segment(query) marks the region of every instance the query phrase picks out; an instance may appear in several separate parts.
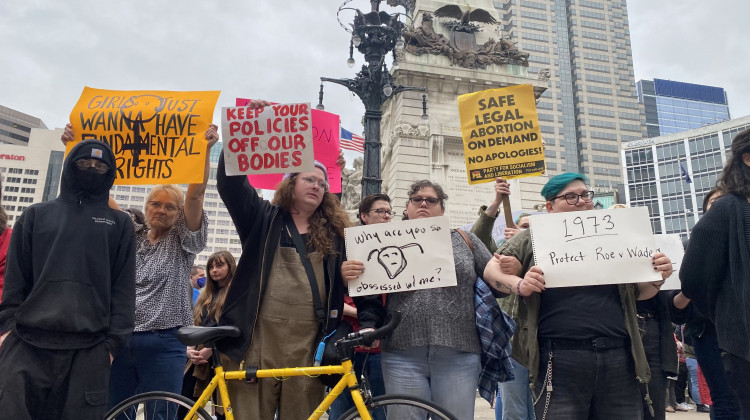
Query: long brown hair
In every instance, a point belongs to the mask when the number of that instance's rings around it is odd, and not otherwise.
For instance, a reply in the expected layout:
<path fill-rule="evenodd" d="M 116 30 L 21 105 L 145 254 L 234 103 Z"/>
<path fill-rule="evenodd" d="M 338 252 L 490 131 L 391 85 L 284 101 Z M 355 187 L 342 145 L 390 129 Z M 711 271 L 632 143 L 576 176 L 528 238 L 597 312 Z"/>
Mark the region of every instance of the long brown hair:
<path fill-rule="evenodd" d="M 232 254 L 226 250 L 222 250 L 214 253 L 209 257 L 206 266 L 206 283 L 197 300 L 194 310 L 194 321 L 195 325 L 203 325 L 203 313 L 206 312 L 208 318 L 212 318 L 215 322 L 219 321 L 226 295 L 236 270 L 236 262 Z M 228 265 L 227 280 L 227 284 L 219 290 L 217 282 L 211 276 L 211 269 L 218 260 Z"/>
<path fill-rule="evenodd" d="M 750 167 L 743 162 L 742 154 L 746 153 L 750 153 L 750 129 L 745 129 L 734 137 L 731 146 L 731 156 L 728 160 L 719 179 L 715 185 L 726 194 L 735 194 L 750 198 Z"/>
<path fill-rule="evenodd" d="M 338 197 L 329 192 L 325 192 L 321 203 L 309 219 L 307 250 L 314 250 L 326 254 L 335 254 L 333 236 L 337 236 L 343 240 L 345 228 L 350 226 L 350 221 L 346 212 L 342 209 Z M 296 174 L 285 179 L 277 186 L 272 204 L 278 205 L 288 212 L 292 212 L 293 204 L 294 188 L 297 178 Z"/>

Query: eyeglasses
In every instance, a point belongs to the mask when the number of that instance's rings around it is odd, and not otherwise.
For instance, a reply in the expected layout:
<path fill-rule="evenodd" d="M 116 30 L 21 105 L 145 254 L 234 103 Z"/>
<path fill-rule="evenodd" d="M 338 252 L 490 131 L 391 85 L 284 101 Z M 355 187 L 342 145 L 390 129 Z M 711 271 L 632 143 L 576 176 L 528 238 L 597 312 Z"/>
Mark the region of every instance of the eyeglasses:
<path fill-rule="evenodd" d="M 393 216 L 395 215 L 395 212 L 391 210 L 388 210 L 380 208 L 378 209 L 372 209 L 367 211 L 368 213 L 371 212 L 376 212 L 379 216 L 384 217 L 386 214 L 392 217 Z"/>
<path fill-rule="evenodd" d="M 560 198 L 565 198 L 566 202 L 571 205 L 574 205 L 578 203 L 579 199 L 583 199 L 585 203 L 591 202 L 595 194 L 595 191 L 585 191 L 584 193 L 578 194 L 572 192 L 564 194 L 559 196 L 553 197 L 553 200 Z"/>
<path fill-rule="evenodd" d="M 147 204 L 151 209 L 156 211 L 161 209 L 163 207 L 166 211 L 171 212 L 175 212 L 179 209 L 176 205 L 168 203 L 166 204 L 156 201 L 149 201 Z"/>
<path fill-rule="evenodd" d="M 304 177 L 299 177 L 309 185 L 315 185 L 317 182 L 317 186 L 325 192 L 329 191 L 329 184 L 327 181 L 318 179 L 312 176 L 308 176 Z"/>
<path fill-rule="evenodd" d="M 90 167 L 95 169 L 98 174 L 105 174 L 109 170 L 109 166 L 105 163 L 97 159 L 79 159 L 75 161 L 76 167 L 80 170 L 85 171 Z"/>
<path fill-rule="evenodd" d="M 421 206 L 422 202 L 426 202 L 428 208 L 429 207 L 433 207 L 439 203 L 440 201 L 438 198 L 434 197 L 423 197 L 415 196 L 409 198 L 409 202 L 414 205 L 417 206 Z"/>

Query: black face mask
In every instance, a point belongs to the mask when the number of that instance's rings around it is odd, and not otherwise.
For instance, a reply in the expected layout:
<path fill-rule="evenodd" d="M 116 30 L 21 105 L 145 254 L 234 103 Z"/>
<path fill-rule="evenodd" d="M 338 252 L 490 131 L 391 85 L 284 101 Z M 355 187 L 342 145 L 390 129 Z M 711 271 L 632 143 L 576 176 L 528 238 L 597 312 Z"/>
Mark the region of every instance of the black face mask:
<path fill-rule="evenodd" d="M 109 184 L 107 176 L 107 173 L 103 174 L 98 174 L 94 168 L 87 168 L 86 170 L 82 170 L 75 168 L 75 178 L 79 188 L 83 191 L 93 195 L 100 194 L 107 191 L 109 188 Z"/>

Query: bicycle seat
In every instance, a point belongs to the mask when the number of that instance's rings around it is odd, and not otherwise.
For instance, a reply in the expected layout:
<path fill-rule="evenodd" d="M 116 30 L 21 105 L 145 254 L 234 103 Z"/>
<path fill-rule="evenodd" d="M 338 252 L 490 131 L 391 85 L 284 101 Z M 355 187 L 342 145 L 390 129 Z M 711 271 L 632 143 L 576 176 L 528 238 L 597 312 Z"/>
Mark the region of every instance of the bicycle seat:
<path fill-rule="evenodd" d="M 180 327 L 177 333 L 178 340 L 187 346 L 204 345 L 209 345 L 222 338 L 229 337 L 237 337 L 240 335 L 240 331 L 237 327 L 231 326 L 203 327 L 197 326 Z"/>

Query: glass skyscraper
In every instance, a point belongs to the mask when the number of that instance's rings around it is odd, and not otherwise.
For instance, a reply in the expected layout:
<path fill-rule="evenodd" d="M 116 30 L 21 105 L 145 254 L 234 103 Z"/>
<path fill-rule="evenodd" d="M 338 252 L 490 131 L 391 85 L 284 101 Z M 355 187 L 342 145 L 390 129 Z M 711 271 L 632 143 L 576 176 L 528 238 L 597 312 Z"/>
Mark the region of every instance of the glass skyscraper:
<path fill-rule="evenodd" d="M 635 86 L 626 0 L 554 0 L 550 1 L 512 0 L 497 0 L 492 2 L 500 15 L 503 32 L 516 42 L 518 48 L 529 53 L 529 75 L 538 74 L 549 68 L 551 76 L 548 89 L 542 94 L 537 104 L 541 132 L 546 143 L 545 151 L 548 173 L 554 175 L 567 171 L 583 173 L 591 179 L 592 186 L 599 192 L 614 191 L 622 182 L 620 156 L 621 144 L 642 138 L 644 131 Z"/>
<path fill-rule="evenodd" d="M 639 80 L 636 86 L 639 102 L 643 104 L 645 109 L 647 136 L 654 137 L 679 132 L 725 121 L 730 119 L 730 115 L 726 93 L 723 88 L 680 82 L 658 79 L 652 80 Z"/>

